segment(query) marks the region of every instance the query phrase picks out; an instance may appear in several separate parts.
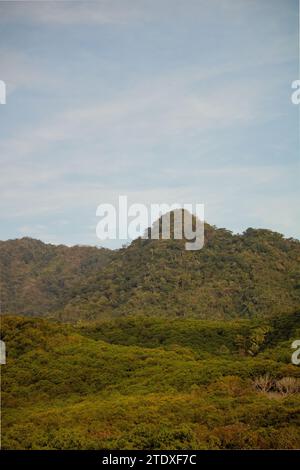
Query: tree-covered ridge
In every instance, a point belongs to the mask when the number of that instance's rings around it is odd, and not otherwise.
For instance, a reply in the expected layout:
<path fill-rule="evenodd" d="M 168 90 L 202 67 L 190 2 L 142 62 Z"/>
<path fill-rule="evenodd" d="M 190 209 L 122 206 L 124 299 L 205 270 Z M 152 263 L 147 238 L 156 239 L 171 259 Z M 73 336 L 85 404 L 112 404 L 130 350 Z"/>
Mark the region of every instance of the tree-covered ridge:
<path fill-rule="evenodd" d="M 2 367 L 2 448 L 7 449 L 236 449 L 244 448 L 293 449 L 300 447 L 300 369 L 291 364 L 291 342 L 300 335 L 299 313 L 281 316 L 271 321 L 212 322 L 207 320 L 154 318 L 151 326 L 147 317 L 117 319 L 113 321 L 68 325 L 40 319 L 5 316 L 2 320 L 2 335 L 7 347 L 7 364 Z"/>
<path fill-rule="evenodd" d="M 2 313 L 10 312 L 42 316 L 50 314 L 60 308 L 77 294 L 78 289 L 85 285 L 87 278 L 93 273 L 98 273 L 108 262 L 112 253 L 105 249 L 98 249 L 94 247 L 80 246 L 69 247 L 62 245 L 57 246 L 29 238 L 23 238 L 14 240 L 0 241 L 0 285 Z"/>
<path fill-rule="evenodd" d="M 298 240 L 285 239 L 279 234 L 266 230 L 258 230 L 248 229 L 243 235 L 234 235 L 224 229 L 217 229 L 206 224 L 205 231 L 205 247 L 198 251 L 186 251 L 182 240 L 148 240 L 138 239 L 132 242 L 130 246 L 119 251 L 117 256 L 94 278 L 65 306 L 61 313 L 61 318 L 69 320 L 79 317 L 89 319 L 105 318 L 131 314 L 142 314 L 178 317 L 215 318 L 251 318 L 257 316 L 269 317 L 283 312 L 291 312 L 300 307 L 300 244 Z"/>
<path fill-rule="evenodd" d="M 0 243 L 2 309 L 7 315 L 1 316 L 1 338 L 6 342 L 7 364 L 2 366 L 2 447 L 8 449 L 295 449 L 300 447 L 300 369 L 291 363 L 291 343 L 300 337 L 300 242 L 270 231 L 248 229 L 243 235 L 235 235 L 224 229 L 218 229 L 205 224 L 205 247 L 199 251 L 185 251 L 184 240 L 157 240 L 137 239 L 128 246 L 116 251 L 77 246 L 72 248 L 49 245 L 28 238 Z"/>
<path fill-rule="evenodd" d="M 300 307 L 300 241 L 293 239 L 286 239 L 280 234 L 265 229 L 249 229 L 240 235 L 205 224 L 205 246 L 199 251 L 185 251 L 184 240 L 164 240 L 136 239 L 127 247 L 114 251 L 80 246 L 71 248 L 60 246 L 46 245 L 41 242 L 29 239 L 1 242 L 0 249 L 2 300 L 3 313 L 25 314 L 43 316 L 48 315 L 67 321 L 105 319 L 119 316 L 140 314 L 153 316 L 190 317 L 206 319 L 226 319 L 264 317 L 269 318 L 282 312 L 291 313 Z"/>

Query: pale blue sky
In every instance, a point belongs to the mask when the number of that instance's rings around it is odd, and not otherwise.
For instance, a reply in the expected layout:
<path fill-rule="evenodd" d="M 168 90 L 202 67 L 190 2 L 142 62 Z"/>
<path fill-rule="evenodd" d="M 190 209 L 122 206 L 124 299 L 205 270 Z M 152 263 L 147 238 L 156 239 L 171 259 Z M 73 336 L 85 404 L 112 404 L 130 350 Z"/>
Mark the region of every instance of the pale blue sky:
<path fill-rule="evenodd" d="M 1 239 L 31 236 L 48 242 L 72 244 L 101 244 L 96 237 L 96 208 L 101 203 L 114 202 L 120 194 L 128 196 L 130 202 L 204 203 L 207 222 L 239 232 L 250 226 L 268 228 L 299 238 L 300 229 L 299 190 L 299 107 L 291 103 L 291 82 L 298 78 L 298 0 L 102 0 L 95 2 L 62 1 L 58 2 L 0 2 L 0 79 L 7 81 L 7 105 L 0 105 L 0 129 L 1 189 L 0 212 Z M 119 244 L 105 243 L 113 247 Z"/>

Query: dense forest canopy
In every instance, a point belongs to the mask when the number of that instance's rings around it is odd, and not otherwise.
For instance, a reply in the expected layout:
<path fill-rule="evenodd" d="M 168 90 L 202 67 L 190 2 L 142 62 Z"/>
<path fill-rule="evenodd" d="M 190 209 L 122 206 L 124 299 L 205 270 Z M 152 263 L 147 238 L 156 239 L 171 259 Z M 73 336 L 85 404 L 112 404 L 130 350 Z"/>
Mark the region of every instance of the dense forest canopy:
<path fill-rule="evenodd" d="M 291 340 L 300 336 L 300 313 L 296 313 L 261 322 L 248 320 L 230 321 L 215 321 L 181 318 L 176 319 L 140 317 L 126 317 L 100 322 L 80 322 L 75 325 L 35 318 L 6 316 L 2 320 L 2 336 L 7 346 L 7 364 L 2 367 L 2 448 L 7 449 L 265 449 L 297 449 L 300 443 L 300 368 L 291 363 Z"/>
<path fill-rule="evenodd" d="M 300 306 L 300 241 L 293 239 L 286 239 L 278 233 L 263 229 L 249 229 L 240 235 L 205 224 L 205 246 L 199 251 L 185 251 L 184 240 L 155 240 L 138 238 L 127 247 L 114 251 L 101 248 L 80 246 L 71 247 L 50 245 L 28 238 L 0 242 L 1 290 L 2 312 L 6 313 L 39 316 L 51 316 L 62 320 L 75 321 L 79 319 L 102 319 L 135 314 L 212 319 L 222 319 L 270 317 L 283 312 L 292 312 Z"/>
<path fill-rule="evenodd" d="M 185 251 L 184 241 L 172 238 L 168 240 L 136 239 L 128 246 L 115 251 L 95 247 L 51 245 L 28 238 L 0 242 L 2 320 L 0 337 L 6 342 L 7 362 L 2 368 L 2 445 L 4 449 L 293 449 L 300 448 L 300 368 L 291 361 L 293 341 L 300 338 L 300 242 L 267 230 L 249 229 L 240 235 L 205 224 L 205 247 L 198 251 Z"/>

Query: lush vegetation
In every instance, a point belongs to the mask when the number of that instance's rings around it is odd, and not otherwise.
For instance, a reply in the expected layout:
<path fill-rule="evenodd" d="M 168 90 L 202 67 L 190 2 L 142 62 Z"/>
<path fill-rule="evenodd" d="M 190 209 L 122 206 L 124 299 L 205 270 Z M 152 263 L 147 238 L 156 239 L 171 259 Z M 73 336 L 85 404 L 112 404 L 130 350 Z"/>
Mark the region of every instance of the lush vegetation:
<path fill-rule="evenodd" d="M 284 312 L 291 313 L 300 307 L 300 242 L 293 239 L 285 239 L 280 234 L 265 230 L 248 229 L 243 235 L 235 235 L 224 229 L 219 229 L 205 224 L 205 247 L 198 251 L 185 251 L 183 240 L 151 240 L 137 239 L 128 247 L 115 251 L 84 247 L 57 247 L 28 239 L 1 242 L 0 248 L 2 307 L 4 313 L 50 316 L 67 321 L 107 319 L 119 316 L 136 315 L 179 317 L 190 317 L 206 319 L 267 318 Z"/>
<path fill-rule="evenodd" d="M 180 319 L 133 317 L 91 323 L 85 322 L 69 325 L 41 319 L 7 316 L 2 318 L 2 334 L 8 349 L 7 363 L 2 369 L 2 447 L 12 449 L 178 449 L 300 448 L 300 368 L 291 364 L 291 341 L 300 336 L 300 314 L 294 313 L 269 321 L 237 321 L 233 322 Z"/>
<path fill-rule="evenodd" d="M 131 245 L 115 251 L 79 246 L 70 248 L 50 245 L 29 238 L 0 242 L 0 285 L 3 317 L 0 331 L 7 348 L 7 364 L 2 367 L 2 448 L 9 449 L 290 449 L 300 448 L 300 367 L 291 364 L 291 342 L 300 337 L 300 242 L 270 231 L 249 229 L 240 236 L 205 224 L 205 247 L 199 251 L 184 251 L 184 240 L 155 240 L 137 239 Z"/>
<path fill-rule="evenodd" d="M 36 315 L 40 316 L 51 315 L 75 296 L 79 288 L 85 285 L 91 273 L 98 273 L 110 259 L 112 251 L 94 247 L 78 246 L 71 247 L 46 244 L 40 241 L 28 238 L 16 240 L 0 241 L 0 285 L 2 313 L 12 312 L 27 315 Z"/>

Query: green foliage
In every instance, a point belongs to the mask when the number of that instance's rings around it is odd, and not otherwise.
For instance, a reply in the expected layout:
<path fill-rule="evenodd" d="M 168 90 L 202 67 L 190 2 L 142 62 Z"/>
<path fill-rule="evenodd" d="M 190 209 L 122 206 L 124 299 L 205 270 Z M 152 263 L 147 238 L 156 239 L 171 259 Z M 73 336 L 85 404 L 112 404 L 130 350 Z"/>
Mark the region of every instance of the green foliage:
<path fill-rule="evenodd" d="M 270 231 L 249 229 L 241 236 L 205 224 L 205 247 L 199 251 L 185 251 L 184 240 L 136 240 L 129 246 L 116 251 L 78 246 L 72 248 L 49 245 L 28 238 L 0 242 L 0 283 L 2 306 L 1 334 L 7 346 L 7 364 L 2 367 L 2 447 L 8 449 L 295 449 L 300 447 L 300 420 L 299 367 L 291 364 L 291 342 L 300 338 L 300 242 Z"/>
<path fill-rule="evenodd" d="M 107 319 L 119 316 L 138 315 L 207 319 L 268 318 L 278 315 L 282 312 L 291 313 L 300 307 L 300 291 L 299 287 L 300 271 L 300 242 L 293 239 L 284 239 L 282 235 L 268 230 L 248 229 L 243 235 L 235 235 L 224 229 L 218 229 L 205 223 L 205 244 L 203 249 L 196 251 L 185 251 L 184 240 L 147 240 L 139 238 L 125 248 L 115 251 L 86 247 L 72 247 L 46 245 L 36 240 L 26 239 L 0 242 L 1 285 L 2 291 L 2 309 L 3 313 L 50 316 L 67 321 Z"/>
<path fill-rule="evenodd" d="M 228 322 L 186 319 L 154 318 L 152 323 L 148 317 L 118 318 L 113 321 L 67 325 L 41 319 L 6 316 L 2 320 L 2 336 L 7 346 L 7 364 L 2 367 L 2 446 L 6 449 L 179 449 L 298 448 L 300 443 L 300 394 L 290 388 L 300 376 L 300 369 L 290 363 L 290 344 L 295 337 L 286 338 L 284 321 L 274 337 L 272 322 L 242 321 Z M 254 386 L 265 374 L 281 392 L 263 392 Z M 292 336 L 299 325 L 299 315 L 295 315 L 287 320 Z M 242 351 L 236 341 L 237 334 L 243 339 L 246 349 Z M 255 346 L 255 357 L 246 350 L 254 342 Z"/>
<path fill-rule="evenodd" d="M 28 238 L 17 240 L 0 241 L 0 284 L 2 313 L 12 313 L 43 316 L 52 315 L 76 295 L 78 289 L 84 287 L 89 276 L 99 272 L 109 261 L 112 255 L 110 250 L 100 249 L 83 246 L 75 246 L 70 248 L 62 245 L 57 246 L 45 244 L 40 241 Z"/>

